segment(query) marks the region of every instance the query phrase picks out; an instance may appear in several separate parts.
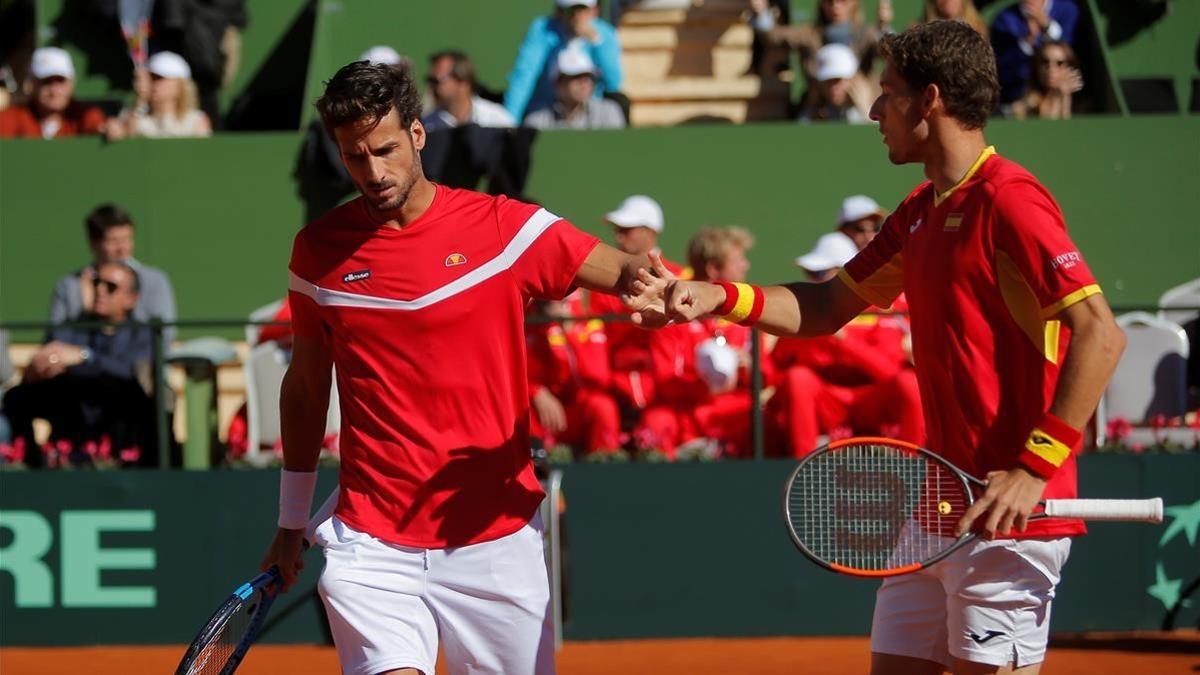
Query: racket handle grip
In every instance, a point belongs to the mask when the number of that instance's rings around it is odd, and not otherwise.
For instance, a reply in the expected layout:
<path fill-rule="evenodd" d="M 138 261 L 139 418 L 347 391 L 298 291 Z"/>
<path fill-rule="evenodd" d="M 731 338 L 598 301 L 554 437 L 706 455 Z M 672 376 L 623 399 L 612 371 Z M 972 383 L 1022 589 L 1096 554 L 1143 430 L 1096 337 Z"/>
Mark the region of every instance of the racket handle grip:
<path fill-rule="evenodd" d="M 1163 518 L 1163 499 L 1157 498 L 1136 500 L 1100 499 L 1071 499 L 1047 500 L 1045 504 L 1045 514 L 1050 517 L 1071 518 L 1100 521 L 1121 521 L 1161 523 Z"/>

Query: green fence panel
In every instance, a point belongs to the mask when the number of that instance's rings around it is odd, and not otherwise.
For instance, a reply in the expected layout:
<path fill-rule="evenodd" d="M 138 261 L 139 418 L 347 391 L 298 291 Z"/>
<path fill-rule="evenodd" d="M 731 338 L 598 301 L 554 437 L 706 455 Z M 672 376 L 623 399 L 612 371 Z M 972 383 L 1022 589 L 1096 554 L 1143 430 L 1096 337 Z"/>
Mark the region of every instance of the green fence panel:
<path fill-rule="evenodd" d="M 812 565 L 790 543 L 782 522 L 782 489 L 793 461 L 695 464 L 570 465 L 565 469 L 568 639 L 785 635 L 863 635 L 869 630 L 875 582 L 841 577 Z M 0 645 L 143 644 L 187 642 L 223 596 L 254 571 L 274 529 L 278 479 L 276 471 L 194 471 L 0 473 Z M 1053 631 L 1157 629 L 1181 590 L 1200 572 L 1196 527 L 1200 524 L 1200 454 L 1169 456 L 1084 456 L 1080 463 L 1080 480 L 1085 496 L 1165 498 L 1168 516 L 1163 525 L 1093 524 L 1089 536 L 1077 538 L 1053 612 Z M 320 558 L 313 553 L 298 588 L 278 603 L 264 640 L 276 642 L 324 642 L 320 603 L 312 595 Z M 1176 625 L 1196 625 L 1195 597 Z M 335 472 L 324 471 L 318 495 L 330 490 Z"/>

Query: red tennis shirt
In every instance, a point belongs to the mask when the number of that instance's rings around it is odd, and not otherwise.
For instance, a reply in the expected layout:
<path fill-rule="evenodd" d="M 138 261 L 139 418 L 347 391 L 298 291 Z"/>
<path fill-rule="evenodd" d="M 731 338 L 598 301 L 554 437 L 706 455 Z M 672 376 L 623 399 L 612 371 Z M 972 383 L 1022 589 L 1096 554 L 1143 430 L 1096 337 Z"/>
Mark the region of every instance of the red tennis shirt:
<path fill-rule="evenodd" d="M 560 299 L 570 291 L 579 266 L 599 241 L 542 208 L 512 200 L 438 185 L 428 210 L 401 229 L 376 227 L 360 198 L 347 203 L 302 229 L 293 242 L 289 295 L 296 335 L 324 339 L 332 351 L 342 418 L 339 519 L 384 541 L 415 547 L 442 548 L 489 541 L 516 531 L 529 521 L 544 496 L 530 464 L 529 421 L 523 308 L 530 298 Z"/>
<path fill-rule="evenodd" d="M 928 181 L 917 187 L 887 220 L 878 236 L 840 272 L 839 277 L 866 301 L 887 308 L 902 290 L 910 303 L 913 351 L 926 422 L 928 447 L 971 474 L 982 477 L 989 471 L 1013 469 L 1029 434 L 1051 404 L 1070 333 L 1054 317 L 1063 309 L 1101 291 L 1068 233 L 1059 207 L 1047 190 L 1025 168 L 996 155 L 989 146 L 959 184 L 939 196 Z M 1071 454 L 1048 481 L 1044 498 L 1074 498 L 1077 493 L 1075 457 Z M 1086 531 L 1082 521 L 1049 519 L 1031 522 L 1023 537 L 1081 534 Z"/>

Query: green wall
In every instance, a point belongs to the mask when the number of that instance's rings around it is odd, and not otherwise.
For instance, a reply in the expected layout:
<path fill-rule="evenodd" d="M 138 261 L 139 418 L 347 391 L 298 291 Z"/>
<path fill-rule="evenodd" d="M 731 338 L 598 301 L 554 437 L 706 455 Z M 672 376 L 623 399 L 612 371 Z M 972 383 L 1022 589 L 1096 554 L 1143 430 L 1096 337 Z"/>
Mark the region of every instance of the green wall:
<path fill-rule="evenodd" d="M 300 139 L 292 133 L 222 135 L 208 140 L 145 140 L 108 144 L 92 139 L 0 142 L 0 321 L 36 321 L 44 318 L 53 280 L 87 261 L 81 220 L 94 205 L 110 199 L 126 206 L 138 221 L 138 259 L 169 270 L 175 285 L 181 318 L 237 318 L 283 294 L 290 239 L 302 221 L 303 208 L 290 177 Z M 647 193 L 662 201 L 668 223 L 663 245 L 668 255 L 680 259 L 687 236 L 703 224 L 741 224 L 757 233 L 751 277 L 760 283 L 796 278 L 790 261 L 832 226 L 841 198 L 862 191 L 891 207 L 921 179 L 919 168 L 890 166 L 877 133 L 869 127 L 763 124 L 626 130 L 619 132 L 548 132 L 538 137 L 527 193 L 564 217 L 608 237 L 600 217 L 631 193 Z M 1164 290 L 1198 275 L 1200 255 L 1200 230 L 1194 216 L 1200 209 L 1200 117 L 1092 118 L 1061 122 L 997 122 L 988 129 L 1000 152 L 1032 169 L 1059 198 L 1072 231 L 1113 304 L 1153 303 Z"/>
<path fill-rule="evenodd" d="M 868 631 L 876 582 L 839 577 L 810 563 L 790 543 L 781 520 L 781 491 L 793 461 L 693 464 L 570 465 L 563 482 L 568 507 L 564 522 L 569 562 L 567 639 L 781 635 L 863 635 Z M 0 472 L 0 645 L 186 643 L 225 594 L 253 573 L 274 529 L 278 479 L 276 471 Z M 1160 625 L 1172 592 L 1197 574 L 1194 526 L 1200 515 L 1200 455 L 1158 456 L 1083 456 L 1079 466 L 1084 495 L 1116 498 L 1161 496 L 1172 509 L 1163 525 L 1093 524 L 1089 535 L 1076 540 L 1053 613 L 1053 631 L 1154 629 Z M 322 642 L 321 609 L 312 592 L 321 561 L 314 553 L 298 587 L 276 605 L 265 640 L 277 642 Z M 1195 604 L 1178 616 L 1179 626 L 1196 625 Z M 327 469 L 317 493 L 324 495 L 335 477 Z"/>

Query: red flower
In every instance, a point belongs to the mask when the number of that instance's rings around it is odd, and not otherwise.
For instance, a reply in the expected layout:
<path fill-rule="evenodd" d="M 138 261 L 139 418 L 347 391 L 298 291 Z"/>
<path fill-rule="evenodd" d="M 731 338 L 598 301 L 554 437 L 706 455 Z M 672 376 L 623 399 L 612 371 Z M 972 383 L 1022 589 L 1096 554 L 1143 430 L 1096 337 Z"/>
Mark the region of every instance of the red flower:
<path fill-rule="evenodd" d="M 141 453 L 140 447 L 136 446 L 131 446 L 133 447 L 126 448 L 119 451 L 118 455 L 121 460 L 122 461 L 128 464 L 134 464 L 140 459 Z"/>
<path fill-rule="evenodd" d="M 1106 424 L 1106 436 L 1110 441 L 1118 443 L 1123 442 L 1130 434 L 1132 430 L 1132 425 L 1125 417 L 1114 417 Z"/>
<path fill-rule="evenodd" d="M 829 441 L 833 441 L 854 437 L 853 429 L 847 426 L 839 426 L 829 430 Z"/>

